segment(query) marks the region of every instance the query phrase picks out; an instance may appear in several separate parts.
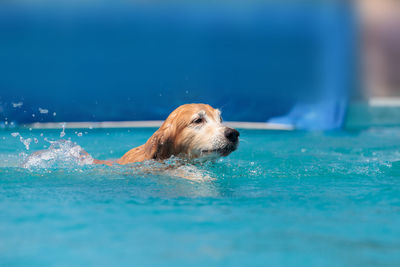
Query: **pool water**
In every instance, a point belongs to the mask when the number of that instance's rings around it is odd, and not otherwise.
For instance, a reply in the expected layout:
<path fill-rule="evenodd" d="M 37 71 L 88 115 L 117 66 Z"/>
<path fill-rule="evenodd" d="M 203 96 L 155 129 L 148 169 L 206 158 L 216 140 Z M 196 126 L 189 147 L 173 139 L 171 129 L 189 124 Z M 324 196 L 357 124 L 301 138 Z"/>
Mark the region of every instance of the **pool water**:
<path fill-rule="evenodd" d="M 212 162 L 199 162 L 189 167 L 214 179 L 187 180 L 161 172 L 145 172 L 141 165 L 112 167 L 85 165 L 69 157 L 61 157 L 75 145 L 67 142 L 67 148 L 57 150 L 53 159 L 40 160 L 38 164 L 23 167 L 29 153 L 51 146 L 49 142 L 60 139 L 60 130 L 0 130 L 0 266 L 69 266 L 74 265 L 105 266 L 188 265 L 192 266 L 217 265 L 240 266 L 400 266 L 400 128 L 383 128 L 350 132 L 279 132 L 255 130 L 241 130 L 241 142 L 238 150 L 228 157 Z M 155 129 L 120 129 L 82 130 L 65 129 L 62 139 L 77 143 L 97 159 L 117 158 L 131 148 L 145 142 Z"/>

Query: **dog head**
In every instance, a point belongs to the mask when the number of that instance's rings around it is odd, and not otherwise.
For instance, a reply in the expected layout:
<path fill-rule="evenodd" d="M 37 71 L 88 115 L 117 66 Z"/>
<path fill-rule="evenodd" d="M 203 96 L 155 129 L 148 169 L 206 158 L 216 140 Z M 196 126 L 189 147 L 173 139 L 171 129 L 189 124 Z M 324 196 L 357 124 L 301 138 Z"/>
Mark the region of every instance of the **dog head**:
<path fill-rule="evenodd" d="M 143 147 L 148 158 L 155 159 L 165 159 L 171 156 L 180 156 L 188 158 L 211 157 L 227 156 L 236 149 L 239 143 L 239 133 L 237 130 L 227 127 L 222 124 L 221 112 L 217 109 L 205 104 L 186 104 L 179 107 L 172 112 L 161 126 L 149 139 Z"/>

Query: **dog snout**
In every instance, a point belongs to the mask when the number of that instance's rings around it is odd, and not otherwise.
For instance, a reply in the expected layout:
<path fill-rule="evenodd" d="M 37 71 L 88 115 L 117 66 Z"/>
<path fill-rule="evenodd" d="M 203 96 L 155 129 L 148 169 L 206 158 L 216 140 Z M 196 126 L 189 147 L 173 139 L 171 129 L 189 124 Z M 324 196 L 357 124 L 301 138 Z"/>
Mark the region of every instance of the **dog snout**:
<path fill-rule="evenodd" d="M 228 128 L 226 128 L 224 133 L 226 138 L 230 141 L 234 143 L 238 142 L 238 138 L 240 134 L 237 130 L 230 128 L 226 127 Z"/>

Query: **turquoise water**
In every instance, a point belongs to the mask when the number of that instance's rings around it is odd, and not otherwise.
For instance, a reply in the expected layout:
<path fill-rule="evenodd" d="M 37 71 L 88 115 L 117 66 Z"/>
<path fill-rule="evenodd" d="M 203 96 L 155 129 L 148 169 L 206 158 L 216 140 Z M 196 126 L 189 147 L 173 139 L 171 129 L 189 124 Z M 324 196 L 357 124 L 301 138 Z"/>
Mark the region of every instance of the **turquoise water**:
<path fill-rule="evenodd" d="M 202 162 L 187 167 L 209 178 L 195 181 L 178 178 L 167 173 L 142 171 L 159 165 L 152 163 L 145 165 L 106 167 L 80 164 L 64 154 L 75 145 L 66 142 L 66 147 L 56 150 L 53 144 L 53 158 L 39 161 L 35 166 L 22 167 L 27 154 L 49 146 L 48 141 L 60 139 L 60 130 L 0 130 L 0 266 L 58 266 L 85 265 L 94 266 L 137 265 L 180 265 L 279 266 L 400 266 L 400 128 L 347 132 L 311 133 L 299 132 L 280 132 L 241 130 L 241 143 L 238 150 L 226 158 L 213 162 Z M 155 129 L 87 130 L 67 130 L 64 138 L 76 142 L 96 158 L 103 159 L 120 157 L 125 151 L 144 142 Z"/>

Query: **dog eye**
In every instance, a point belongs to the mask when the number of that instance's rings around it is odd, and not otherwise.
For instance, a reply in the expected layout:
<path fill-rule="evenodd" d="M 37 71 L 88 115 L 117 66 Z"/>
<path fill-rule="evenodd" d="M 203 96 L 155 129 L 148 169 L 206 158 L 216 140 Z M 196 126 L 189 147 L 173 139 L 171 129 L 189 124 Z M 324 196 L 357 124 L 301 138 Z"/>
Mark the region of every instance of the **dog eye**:
<path fill-rule="evenodd" d="M 203 122 L 205 120 L 202 118 L 198 118 L 194 120 L 193 123 L 195 124 L 199 124 Z"/>

